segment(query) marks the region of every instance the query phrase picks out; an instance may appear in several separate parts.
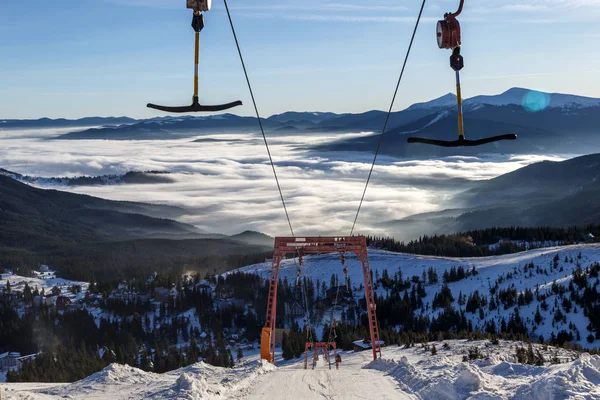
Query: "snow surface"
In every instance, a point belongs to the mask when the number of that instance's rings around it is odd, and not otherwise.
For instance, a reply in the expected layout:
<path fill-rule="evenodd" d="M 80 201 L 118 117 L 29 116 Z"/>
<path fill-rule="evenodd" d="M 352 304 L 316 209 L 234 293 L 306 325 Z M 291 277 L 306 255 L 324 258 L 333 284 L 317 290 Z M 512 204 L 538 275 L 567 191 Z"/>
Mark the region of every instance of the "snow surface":
<path fill-rule="evenodd" d="M 516 344 L 502 341 L 498 346 L 486 341 L 448 341 L 446 349 L 441 342 L 434 343 L 439 351 L 436 355 L 418 345 L 407 349 L 395 346 L 382 349 L 383 359 L 373 361 L 370 352 L 341 352 L 342 360 L 339 370 L 329 368 L 322 358 L 315 368 L 305 370 L 302 358 L 283 363 L 277 353 L 278 367 L 259 361 L 256 353 L 232 369 L 220 368 L 201 363 L 163 374 L 148 373 L 132 367 L 113 364 L 101 371 L 73 384 L 52 384 L 24 383 L 4 385 L 3 399 L 137 399 L 250 399 L 254 400 L 317 399 L 440 399 L 448 400 L 480 399 L 519 399 L 536 400 L 583 399 L 587 400 L 600 399 L 600 356 L 580 355 L 570 352 L 536 346 L 546 357 L 556 351 L 571 361 L 562 364 L 538 366 L 515 364 L 514 359 Z M 464 355 L 473 347 L 478 347 L 485 358 L 467 362 L 462 361 Z"/>
<path fill-rule="evenodd" d="M 566 322 L 553 322 L 553 305 L 556 296 L 550 292 L 553 282 L 566 287 L 572 279 L 572 275 L 578 261 L 584 269 L 595 262 L 600 262 L 600 244 L 581 244 L 568 246 L 543 248 L 507 255 L 476 258 L 453 258 L 415 255 L 375 250 L 369 250 L 369 263 L 376 279 L 387 269 L 391 278 L 400 270 L 404 279 L 419 278 L 431 267 L 438 271 L 439 283 L 423 287 L 428 295 L 422 300 L 430 305 L 443 284 L 442 275 L 453 267 L 463 266 L 465 270 L 477 269 L 478 274 L 456 282 L 448 283 L 455 300 L 453 305 L 455 309 L 465 309 L 458 304 L 458 298 L 461 293 L 467 297 L 478 290 L 480 295 L 490 296 L 489 289 L 502 277 L 497 289 L 507 289 L 513 287 L 520 293 L 528 289 L 534 291 L 538 286 L 540 293 L 550 293 L 546 302 L 552 306 L 546 311 L 542 311 L 543 321 L 538 325 L 532 323 L 539 303 L 536 298 L 531 304 L 520 307 L 519 311 L 527 326 L 533 327 L 530 333 L 535 339 L 541 335 L 548 341 L 552 333 L 557 334 L 562 330 L 569 331 L 568 326 L 571 322 L 580 333 L 581 340 L 574 342 L 585 348 L 600 348 L 600 340 L 590 343 L 586 342 L 588 320 L 576 306 L 566 315 Z M 332 274 L 337 274 L 341 282 L 344 278 L 338 254 L 305 256 L 302 274 L 314 281 L 319 280 L 329 285 Z M 494 321 L 499 327 L 502 319 L 508 320 L 515 307 L 505 308 L 501 306 L 493 310 L 486 312 L 482 321 L 477 313 L 466 315 L 472 322 L 475 329 L 483 329 L 486 322 Z M 363 283 L 362 267 L 359 261 L 354 256 L 349 258 L 348 272 L 356 300 L 364 296 L 359 286 Z M 286 279 L 291 283 L 295 282 L 297 269 L 297 260 L 289 259 L 282 262 L 280 270 L 280 279 Z M 262 263 L 245 267 L 237 271 L 256 273 L 268 280 L 272 263 Z M 546 270 L 547 274 L 529 270 L 526 274 L 522 268 L 529 263 Z M 386 290 L 376 285 L 377 294 L 386 297 Z M 441 310 L 429 310 L 424 312 L 430 317 L 438 314 Z M 558 267 L 551 268 L 555 254 L 559 255 Z M 574 262 L 565 262 L 565 257 Z M 581 252 L 581 259 L 577 258 Z"/>
<path fill-rule="evenodd" d="M 11 285 L 11 292 L 23 291 L 26 283 L 29 286 L 32 292 L 37 288 L 40 292 L 44 290 L 46 295 L 50 295 L 53 287 L 58 287 L 61 291 L 61 296 L 67 297 L 73 302 L 84 299 L 89 286 L 87 282 L 72 281 L 56 277 L 55 271 L 43 272 L 34 271 L 34 277 L 26 277 L 15 274 L 8 270 L 5 274 L 0 274 L 0 293 L 9 281 Z M 75 285 L 81 286 L 82 291 L 76 294 L 72 294 L 69 288 Z"/>
<path fill-rule="evenodd" d="M 342 362 L 340 370 L 329 370 L 322 359 L 315 369 L 304 370 L 303 359 L 284 362 L 279 349 L 276 353 L 277 367 L 261 362 L 256 351 L 233 369 L 220 368 L 201 363 L 164 374 L 148 373 L 132 367 L 113 364 L 83 380 L 70 384 L 19 383 L 2 385 L 2 399 L 257 399 L 301 399 L 308 398 L 341 399 L 506 399 L 548 400 L 567 399 L 600 400 L 600 357 L 535 345 L 547 361 L 542 366 L 516 364 L 516 347 L 525 344 L 503 341 L 498 346 L 486 341 L 471 342 L 460 340 L 436 343 L 437 355 L 419 345 L 407 349 L 395 346 L 382 348 L 383 360 L 373 361 L 369 350 L 359 353 L 341 352 Z M 375 250 L 369 250 L 370 265 L 376 275 L 387 269 L 391 276 L 400 270 L 405 278 L 418 277 L 430 267 L 438 271 L 440 283 L 426 286 L 425 302 L 431 303 L 433 296 L 440 289 L 442 273 L 452 267 L 477 268 L 478 274 L 449 285 L 455 298 L 478 290 L 487 296 L 489 285 L 504 276 L 499 288 L 515 287 L 519 292 L 538 285 L 540 292 L 549 291 L 554 281 L 561 285 L 569 284 L 577 261 L 585 268 L 595 261 L 600 261 L 600 244 L 545 248 L 502 256 L 478 258 L 450 258 L 412 255 Z M 303 275 L 329 283 L 332 274 L 343 275 L 337 254 L 305 257 Z M 554 324 L 549 311 L 531 335 L 548 335 L 566 327 L 562 323 Z M 467 315 L 478 328 L 486 321 L 506 317 L 512 310 L 499 307 L 493 312 L 486 313 L 482 322 L 476 313 Z M 362 271 L 356 257 L 350 257 L 349 275 L 355 288 L 362 282 Z M 581 312 L 567 314 L 567 323 L 573 323 L 585 339 L 587 320 Z M 284 260 L 281 269 L 281 278 L 293 282 L 296 275 L 295 260 Z M 263 263 L 241 268 L 245 272 L 254 272 L 266 277 L 270 273 L 271 263 Z M 463 362 L 463 358 L 473 346 L 479 348 L 484 359 Z M 535 266 L 548 270 L 548 274 L 524 273 L 520 268 L 531 261 Z M 538 303 L 521 307 L 521 317 L 532 319 Z M 556 253 L 559 257 L 558 267 L 550 268 Z M 558 358 L 563 364 L 551 365 L 548 360 Z M 581 342 L 583 346 L 600 347 L 598 341 L 590 344 Z M 385 290 L 380 286 L 376 291 L 385 296 Z M 46 287 L 56 283 L 40 280 Z M 355 291 L 355 296 L 362 296 L 361 291 Z M 547 303 L 552 304 L 554 299 L 550 296 Z M 428 310 L 430 316 L 439 311 Z M 564 261 L 573 258 L 576 262 Z"/>

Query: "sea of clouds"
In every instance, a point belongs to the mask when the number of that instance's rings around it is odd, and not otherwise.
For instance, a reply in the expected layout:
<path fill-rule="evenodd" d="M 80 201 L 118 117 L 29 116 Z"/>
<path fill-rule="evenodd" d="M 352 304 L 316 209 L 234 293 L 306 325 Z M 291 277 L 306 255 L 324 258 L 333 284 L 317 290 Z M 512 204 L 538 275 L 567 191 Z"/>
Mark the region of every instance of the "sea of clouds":
<path fill-rule="evenodd" d="M 262 137 L 250 134 L 203 135 L 196 138 L 154 141 L 59 140 L 52 139 L 67 130 L 13 131 L 0 131 L 0 168 L 23 174 L 46 177 L 121 174 L 131 171 L 167 171 L 172 173 L 173 183 L 75 187 L 62 187 L 58 189 L 110 199 L 177 205 L 189 211 L 181 220 L 208 232 L 232 234 L 247 230 L 256 230 L 272 235 L 286 235 L 290 233 Z M 315 152 L 310 149 L 310 145 L 351 137 L 357 134 L 268 135 L 269 143 L 293 227 L 296 235 L 309 235 L 349 234 L 351 229 L 373 159 L 373 154 L 344 152 Z M 540 160 L 563 160 L 561 156 L 526 156 L 497 155 L 488 157 L 451 157 L 431 160 L 423 159 L 410 160 L 383 156 L 378 158 L 356 227 L 356 232 L 364 234 L 385 234 L 407 239 L 414 237 L 415 232 L 391 232 L 382 227 L 382 223 L 416 214 L 460 206 L 452 202 L 453 195 L 472 186 L 475 181 L 490 179 Z"/>

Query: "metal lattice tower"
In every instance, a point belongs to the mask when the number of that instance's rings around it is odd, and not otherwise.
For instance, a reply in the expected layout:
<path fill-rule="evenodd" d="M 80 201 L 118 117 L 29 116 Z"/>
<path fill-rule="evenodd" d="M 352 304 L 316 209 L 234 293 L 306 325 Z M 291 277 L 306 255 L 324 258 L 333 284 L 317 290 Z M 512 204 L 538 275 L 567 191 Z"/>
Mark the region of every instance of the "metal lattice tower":
<path fill-rule="evenodd" d="M 354 253 L 361 262 L 362 266 L 370 334 L 374 360 L 381 356 L 381 346 L 376 314 L 376 307 L 374 299 L 374 291 L 365 236 L 351 236 L 345 237 L 278 237 L 275 241 L 272 265 L 269 282 L 269 293 L 267 306 L 265 326 L 262 330 L 261 343 L 261 358 L 273 363 L 274 361 L 275 344 L 277 291 L 281 261 L 289 254 L 294 254 L 302 253 L 303 255 L 314 254 L 339 253 Z"/>

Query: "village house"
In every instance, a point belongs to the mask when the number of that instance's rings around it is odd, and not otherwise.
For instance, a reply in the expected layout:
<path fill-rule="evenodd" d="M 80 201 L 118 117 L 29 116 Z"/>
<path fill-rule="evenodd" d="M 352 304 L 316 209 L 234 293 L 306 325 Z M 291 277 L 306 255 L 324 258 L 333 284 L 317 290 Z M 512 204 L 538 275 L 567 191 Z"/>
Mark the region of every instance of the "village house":
<path fill-rule="evenodd" d="M 372 345 L 370 340 L 368 339 L 363 340 L 354 341 L 353 344 L 353 348 L 354 352 L 359 352 L 367 350 L 372 349 Z M 381 341 L 377 341 L 382 348 L 385 344 L 385 341 L 379 340 Z"/>
<path fill-rule="evenodd" d="M 54 306 L 57 298 L 59 296 L 43 296 L 39 295 L 34 297 L 34 305 L 38 306 Z"/>
<path fill-rule="evenodd" d="M 21 357 L 21 354 L 18 352 L 5 352 L 7 353 L 0 354 L 0 370 L 15 367 L 17 366 L 17 358 Z"/>
<path fill-rule="evenodd" d="M 218 285 L 216 289 L 215 288 L 216 296 L 217 298 L 224 299 L 228 299 L 234 296 L 234 289 L 231 285 L 223 284 L 222 285 Z"/>
<path fill-rule="evenodd" d="M 68 297 L 64 296 L 58 296 L 56 299 L 56 309 L 64 311 L 68 306 L 72 304 L 72 302 Z"/>
<path fill-rule="evenodd" d="M 149 292 L 147 293 L 140 293 L 138 298 L 141 303 L 145 303 L 149 301 L 151 298 L 151 296 Z"/>
<path fill-rule="evenodd" d="M 303 317 L 306 313 L 303 306 L 298 302 L 296 301 L 292 301 L 294 302 L 285 302 L 284 305 L 285 313 L 285 317 L 290 319 Z"/>
<path fill-rule="evenodd" d="M 197 290 L 205 294 L 211 294 L 212 292 L 212 288 L 208 282 L 204 281 L 205 282 L 201 282 L 196 285 Z"/>
<path fill-rule="evenodd" d="M 169 301 L 170 294 L 170 290 L 166 288 L 162 287 L 158 287 L 160 288 L 155 288 L 154 293 L 154 299 L 159 302 L 166 303 Z"/>
<path fill-rule="evenodd" d="M 81 304 L 71 303 L 73 304 L 69 304 L 65 309 L 66 311 L 71 312 L 72 312 L 83 309 Z"/>
<path fill-rule="evenodd" d="M 137 300 L 139 296 L 138 292 L 134 291 L 113 291 L 110 296 L 111 298 L 129 303 L 132 302 L 137 302 Z"/>
<path fill-rule="evenodd" d="M 19 371 L 23 366 L 26 361 L 34 360 L 39 353 L 35 354 L 32 354 L 23 356 L 16 358 L 16 366 Z"/>

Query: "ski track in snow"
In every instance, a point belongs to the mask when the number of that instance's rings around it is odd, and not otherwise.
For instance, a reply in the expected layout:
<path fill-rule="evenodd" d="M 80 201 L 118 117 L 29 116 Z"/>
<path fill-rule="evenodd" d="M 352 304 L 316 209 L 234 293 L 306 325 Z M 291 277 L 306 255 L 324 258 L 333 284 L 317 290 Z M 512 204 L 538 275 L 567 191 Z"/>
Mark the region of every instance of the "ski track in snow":
<path fill-rule="evenodd" d="M 4 385 L 3 399 L 17 400 L 74 399 L 218 399 L 247 400 L 325 399 L 336 400 L 357 399 L 487 400 L 496 399 L 557 400 L 561 399 L 592 400 L 600 399 L 600 356 L 580 355 L 578 359 L 563 364 L 539 366 L 515 364 L 515 342 L 501 341 L 499 345 L 493 345 L 488 341 L 469 342 L 465 340 L 445 341 L 451 348 L 444 348 L 442 342 L 435 342 L 439 352 L 434 356 L 419 345 L 408 349 L 395 346 L 382 349 L 384 359 L 373 361 L 369 351 L 359 353 L 341 352 L 342 360 L 339 370 L 329 368 L 322 358 L 315 368 L 305 370 L 302 358 L 286 362 L 277 354 L 278 367 L 259 361 L 257 354 L 247 358 L 242 364 L 230 369 L 215 367 L 201 363 L 163 374 L 148 373 L 132 367 L 114 364 L 91 376 L 72 384 L 55 384 L 25 383 Z M 472 347 L 479 347 L 485 359 L 462 362 L 463 355 Z M 562 357 L 577 358 L 576 354 L 566 350 L 558 350 Z M 547 357 L 556 350 L 535 345 Z"/>

